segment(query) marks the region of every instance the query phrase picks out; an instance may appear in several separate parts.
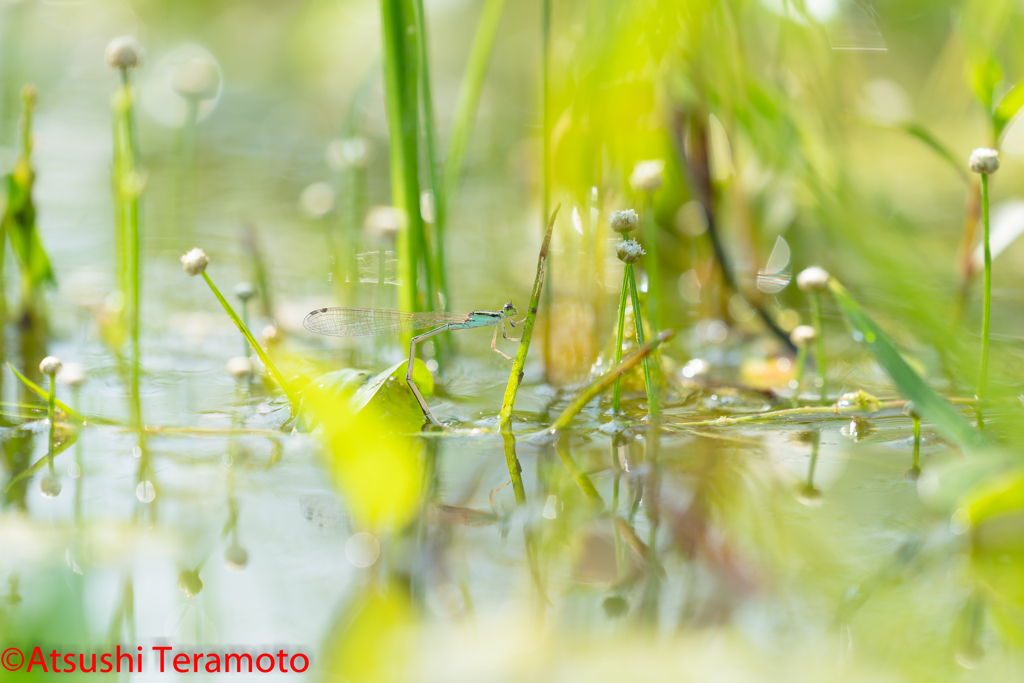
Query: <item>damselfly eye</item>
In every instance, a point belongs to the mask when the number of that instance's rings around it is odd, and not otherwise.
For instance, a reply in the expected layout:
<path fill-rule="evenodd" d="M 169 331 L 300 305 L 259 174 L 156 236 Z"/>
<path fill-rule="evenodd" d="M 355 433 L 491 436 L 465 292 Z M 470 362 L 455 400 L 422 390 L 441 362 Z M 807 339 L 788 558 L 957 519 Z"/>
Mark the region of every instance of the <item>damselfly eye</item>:
<path fill-rule="evenodd" d="M 503 310 L 507 315 L 513 316 L 517 315 L 517 310 L 515 306 L 510 302 L 504 305 Z"/>

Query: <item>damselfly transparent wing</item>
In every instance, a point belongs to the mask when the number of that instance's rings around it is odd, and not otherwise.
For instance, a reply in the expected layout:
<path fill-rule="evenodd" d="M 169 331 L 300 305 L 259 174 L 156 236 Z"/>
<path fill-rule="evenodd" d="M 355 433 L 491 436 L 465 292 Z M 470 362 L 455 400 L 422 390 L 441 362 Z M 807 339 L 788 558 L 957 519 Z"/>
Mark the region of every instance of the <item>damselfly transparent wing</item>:
<path fill-rule="evenodd" d="M 791 279 L 791 274 L 788 268 L 791 252 L 787 242 L 780 236 L 778 236 L 772 252 L 764 269 L 758 272 L 757 286 L 760 291 L 767 293 L 777 293 L 786 287 Z"/>
<path fill-rule="evenodd" d="M 429 312 L 410 313 L 390 310 L 334 307 L 318 309 L 308 314 L 303 321 L 304 328 L 314 333 L 328 336 L 347 337 L 377 336 L 438 327 L 445 325 L 465 323 L 470 318 L 468 314 Z"/>

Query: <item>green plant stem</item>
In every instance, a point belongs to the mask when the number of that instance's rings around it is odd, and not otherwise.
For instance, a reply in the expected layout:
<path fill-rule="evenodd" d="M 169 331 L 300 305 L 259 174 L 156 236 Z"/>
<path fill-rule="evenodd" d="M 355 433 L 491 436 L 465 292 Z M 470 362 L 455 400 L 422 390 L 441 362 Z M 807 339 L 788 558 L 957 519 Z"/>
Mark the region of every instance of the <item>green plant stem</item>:
<path fill-rule="evenodd" d="M 588 403 L 603 392 L 625 373 L 637 365 L 646 361 L 649 354 L 653 352 L 659 345 L 672 338 L 676 333 L 671 330 L 665 330 L 660 333 L 649 343 L 643 345 L 614 367 L 602 375 L 585 388 L 551 425 L 546 431 L 550 434 L 554 434 L 567 427 Z M 652 413 L 657 415 L 657 407 L 652 407 Z"/>
<path fill-rule="evenodd" d="M 644 263 L 648 278 L 649 289 L 648 294 L 649 310 L 648 321 L 655 333 L 663 327 L 662 294 L 662 287 L 657 239 L 658 229 L 653 210 L 653 194 L 649 193 L 646 197 L 644 216 L 642 223 L 642 228 L 644 247 L 647 255 Z"/>
<path fill-rule="evenodd" d="M 444 224 L 442 216 L 446 216 L 447 209 L 455 194 L 460 181 L 465 153 L 480 97 L 489 61 L 504 5 L 506 0 L 486 0 L 477 27 L 455 108 L 447 156 L 445 160 L 443 184 L 446 194 L 437 204 L 439 232 Z M 440 238 L 438 242 L 439 252 L 443 261 L 443 246 Z M 548 209 L 544 208 L 544 218 L 548 216 Z"/>
<path fill-rule="evenodd" d="M 816 291 L 812 291 L 809 296 L 811 304 L 813 321 L 816 332 L 816 352 L 819 377 L 822 383 L 820 395 L 822 401 L 827 401 L 828 396 L 826 374 L 826 364 L 822 314 L 822 309 L 820 292 Z"/>
<path fill-rule="evenodd" d="M 912 416 L 913 422 L 913 430 L 914 446 L 912 467 L 920 471 L 920 442 L 921 438 L 920 423 L 920 419 L 917 415 Z"/>
<path fill-rule="evenodd" d="M 502 432 L 504 452 L 508 469 L 512 483 L 517 505 L 521 507 L 526 504 L 526 496 L 522 476 L 522 468 L 517 458 L 516 449 L 515 438 L 510 430 Z"/>
<path fill-rule="evenodd" d="M 54 474 L 53 456 L 54 456 L 55 422 L 56 386 L 55 374 L 49 374 L 49 387 L 47 407 L 48 429 L 48 461 L 50 473 Z"/>
<path fill-rule="evenodd" d="M 221 293 L 207 273 L 203 271 L 202 276 L 213 293 L 229 316 L 254 350 L 269 372 L 285 394 L 294 409 L 299 406 L 299 398 L 290 387 L 267 353 L 257 341 L 244 323 Z"/>
<path fill-rule="evenodd" d="M 381 0 L 384 52 L 384 67 L 386 106 L 389 134 L 392 202 L 395 207 L 405 211 L 406 223 L 398 237 L 399 275 L 403 285 L 399 291 L 399 309 L 410 312 L 420 310 L 418 280 L 420 263 L 425 265 L 427 293 L 426 302 L 428 310 L 434 301 L 432 270 L 426 258 L 426 244 L 420 206 L 420 192 L 418 176 L 418 139 L 419 133 L 416 32 L 415 13 L 411 0 Z M 402 338 L 406 345 L 410 336 L 407 332 Z"/>
<path fill-rule="evenodd" d="M 140 294 L 141 272 L 138 199 L 139 194 L 132 97 L 127 70 L 121 69 L 122 85 L 114 100 L 115 138 L 115 197 L 120 218 L 118 222 L 121 232 L 120 248 L 124 251 L 121 263 L 123 270 L 120 280 L 125 298 L 130 349 L 129 366 L 130 401 L 131 415 L 134 426 L 140 428 L 142 422 L 140 392 Z"/>
<path fill-rule="evenodd" d="M 627 264 L 631 297 L 634 315 L 637 342 L 642 348 L 645 343 L 643 328 L 643 322 L 634 272 L 631 264 Z M 649 357 L 645 354 L 641 359 L 645 385 L 648 401 L 648 412 L 652 418 L 656 417 L 659 411 L 657 390 L 652 380 Z"/>
<path fill-rule="evenodd" d="M 796 367 L 796 372 L 795 379 L 797 384 L 793 398 L 794 405 L 799 401 L 800 391 L 807 361 L 808 351 L 808 346 L 804 342 L 798 349 L 795 361 Z"/>
<path fill-rule="evenodd" d="M 984 281 L 981 362 L 978 384 L 977 395 L 980 401 L 984 399 L 987 387 L 990 324 L 991 316 L 991 282 L 992 260 L 990 246 L 989 191 L 988 175 L 983 173 L 981 177 L 984 269 Z"/>
<path fill-rule="evenodd" d="M 591 504 L 598 509 L 604 509 L 604 502 L 586 473 L 575 461 L 571 455 L 568 435 L 563 434 L 556 443 L 556 453 L 570 475 Z"/>
<path fill-rule="evenodd" d="M 621 362 L 624 338 L 625 311 L 630 284 L 629 270 L 633 267 L 629 264 L 624 264 L 623 280 L 618 311 L 616 342 L 614 353 L 614 361 L 613 366 L 617 366 Z M 620 414 L 621 392 L 621 377 L 616 377 L 613 392 L 613 414 Z"/>
<path fill-rule="evenodd" d="M 87 418 L 64 403 L 55 399 L 55 405 L 61 409 L 69 418 L 73 419 L 82 424 L 91 423 L 111 425 L 116 424 L 115 422 L 101 418 L 97 418 L 91 417 Z M 49 393 L 16 369 L 8 362 L 7 366 L 18 379 L 24 384 L 26 388 L 42 398 L 48 400 Z"/>
<path fill-rule="evenodd" d="M 433 234 L 429 235 L 424 224 L 426 269 L 437 289 L 429 291 L 429 296 L 435 297 L 428 306 L 429 310 L 446 310 L 448 301 L 447 280 L 444 270 L 443 253 L 440 236 L 443 218 L 444 190 L 439 159 L 429 65 L 429 57 L 426 18 L 423 0 L 415 0 L 414 19 L 418 49 L 419 67 L 418 71 L 420 92 L 422 99 L 424 143 L 429 182 L 434 205 Z M 439 346 L 449 343 L 450 335 L 441 335 L 446 341 L 438 340 Z"/>
<path fill-rule="evenodd" d="M 542 217 L 542 221 L 548 216 L 551 198 L 551 158 L 550 139 L 551 135 L 550 108 L 550 80 L 551 26 L 552 0 L 541 0 L 541 19 L 542 85 L 541 100 L 542 122 Z M 543 336 L 543 374 L 545 382 L 550 381 L 551 359 L 551 313 L 553 301 L 552 287 L 544 292 L 544 315 Z"/>
<path fill-rule="evenodd" d="M 511 432 L 511 419 L 517 393 L 523 377 L 526 357 L 528 353 L 542 293 L 551 238 L 556 217 L 560 208 L 560 204 L 555 207 L 550 216 L 539 254 L 537 270 L 527 315 L 523 323 L 522 335 L 513 364 L 500 413 L 500 428 L 502 432 Z"/>

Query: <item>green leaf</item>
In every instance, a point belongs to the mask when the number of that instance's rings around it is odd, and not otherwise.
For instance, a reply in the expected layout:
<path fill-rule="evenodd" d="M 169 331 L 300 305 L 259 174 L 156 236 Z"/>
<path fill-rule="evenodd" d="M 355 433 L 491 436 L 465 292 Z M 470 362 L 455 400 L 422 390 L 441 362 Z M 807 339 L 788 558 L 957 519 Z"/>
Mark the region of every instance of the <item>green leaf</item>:
<path fill-rule="evenodd" d="M 993 109 L 994 90 L 1003 77 L 1003 71 L 997 60 L 991 54 L 972 63 L 969 68 L 969 77 L 972 88 L 976 96 L 983 106 L 986 113 L 991 113 Z"/>
<path fill-rule="evenodd" d="M 381 417 L 387 417 L 404 430 L 417 430 L 423 421 L 423 414 L 405 379 L 407 361 L 402 361 L 371 377 L 369 371 L 354 369 L 345 369 L 325 374 L 313 382 L 335 397 L 346 401 L 354 415 L 368 409 Z M 434 391 L 433 377 L 422 360 L 416 359 L 413 368 L 413 380 L 424 396 L 432 395 Z M 312 431 L 318 424 L 304 404 L 299 410 L 298 429 L 304 432 Z"/>
<path fill-rule="evenodd" d="M 1001 136 L 1006 126 L 1013 118 L 1024 104 L 1024 81 L 1020 81 L 1010 90 L 996 103 L 992 118 L 994 134 L 997 140 Z"/>
<path fill-rule="evenodd" d="M 951 404 L 932 390 L 901 356 L 890 337 L 874 322 L 836 279 L 829 280 L 829 286 L 843 314 L 851 326 L 863 336 L 863 341 L 879 363 L 886 371 L 900 391 L 913 402 L 916 409 L 924 419 L 930 421 L 941 434 L 964 448 L 986 445 L 986 439 Z"/>
<path fill-rule="evenodd" d="M 14 251 L 20 264 L 29 273 L 31 284 L 56 283 L 49 260 L 36 229 L 35 210 L 31 195 L 33 180 L 32 172 L 22 167 L 6 176 L 8 201 L 3 218 L 3 227 L 9 236 Z"/>
<path fill-rule="evenodd" d="M 952 168 L 966 181 L 970 180 L 966 167 L 966 163 L 958 157 L 947 147 L 942 143 L 929 131 L 921 125 L 913 123 L 908 123 L 898 127 L 902 130 L 922 142 L 935 152 L 940 158 L 949 163 Z"/>

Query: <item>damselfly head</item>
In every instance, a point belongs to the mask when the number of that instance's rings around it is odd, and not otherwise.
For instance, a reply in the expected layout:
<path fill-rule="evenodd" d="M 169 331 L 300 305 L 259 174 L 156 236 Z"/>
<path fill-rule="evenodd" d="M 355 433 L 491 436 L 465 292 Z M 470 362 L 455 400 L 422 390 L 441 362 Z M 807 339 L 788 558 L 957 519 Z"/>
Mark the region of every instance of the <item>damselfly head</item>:
<path fill-rule="evenodd" d="M 510 317 L 514 317 L 518 312 L 516 307 L 510 302 L 505 304 L 502 310 L 505 315 Z"/>

